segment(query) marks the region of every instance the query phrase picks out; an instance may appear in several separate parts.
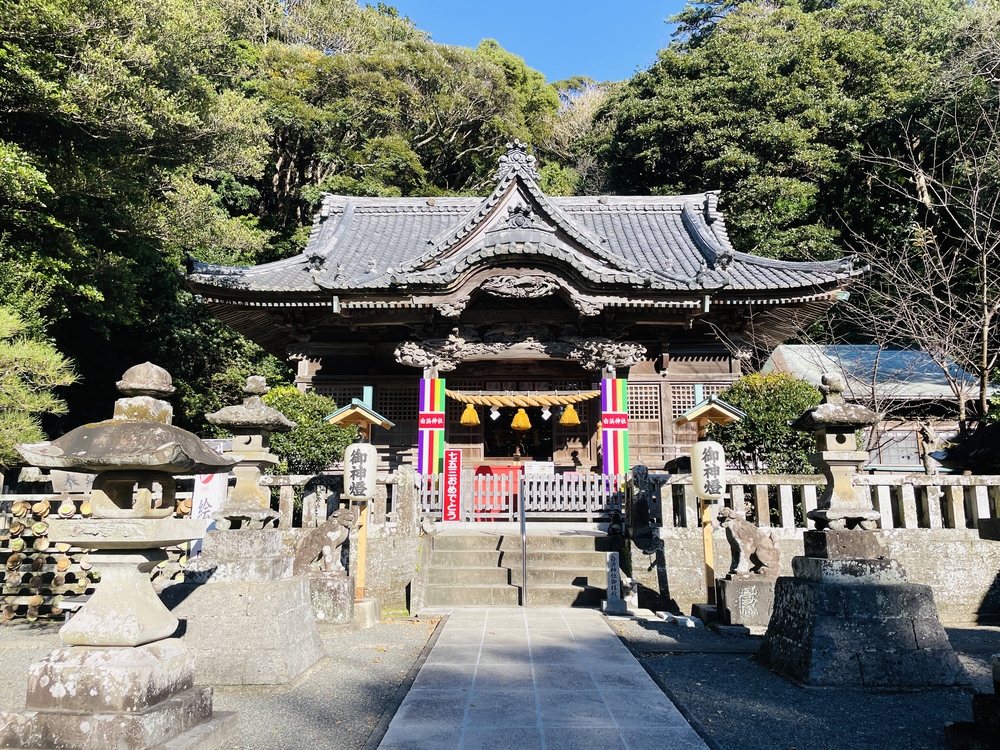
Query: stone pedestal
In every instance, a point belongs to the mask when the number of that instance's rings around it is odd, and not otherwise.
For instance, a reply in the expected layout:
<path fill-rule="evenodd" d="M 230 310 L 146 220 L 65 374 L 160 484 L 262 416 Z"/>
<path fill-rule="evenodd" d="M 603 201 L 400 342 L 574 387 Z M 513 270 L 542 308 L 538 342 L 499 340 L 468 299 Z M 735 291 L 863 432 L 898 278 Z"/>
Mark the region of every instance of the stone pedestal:
<path fill-rule="evenodd" d="M 859 552 L 869 554 L 884 548 L 879 533 L 859 530 L 845 531 L 805 531 L 805 550 L 813 556 L 795 557 L 792 562 L 794 577 L 778 577 L 775 587 L 774 608 L 761 650 L 761 658 L 782 673 L 805 684 L 895 687 L 916 687 L 967 684 L 967 679 L 939 621 L 930 587 L 907 583 L 904 570 L 895 560 L 837 556 Z"/>
<path fill-rule="evenodd" d="M 345 573 L 341 575 L 335 575 L 319 572 L 314 572 L 307 575 L 310 582 L 312 609 L 314 615 L 319 622 L 327 624 L 348 624 L 354 620 L 355 612 L 355 604 L 354 597 L 355 589 L 354 580 Z"/>
<path fill-rule="evenodd" d="M 25 713 L 0 713 L 0 748 L 62 748 L 72 750 L 146 750 L 170 743 L 169 748 L 209 750 L 221 746 L 235 731 L 236 714 L 212 713 L 212 688 L 194 686 L 194 661 L 191 652 L 178 640 L 169 639 L 133 648 L 106 648 L 81 646 L 58 649 L 30 667 Z"/>
<path fill-rule="evenodd" d="M 211 531 L 204 538 L 202 556 L 187 567 L 185 582 L 167 586 L 161 593 L 161 598 L 178 618 L 185 621 L 184 641 L 194 652 L 196 659 L 196 683 L 213 685 L 286 684 L 323 657 L 323 647 L 312 612 L 309 579 L 292 575 L 293 559 L 281 554 L 281 531 L 276 529 L 251 530 Z"/>
<path fill-rule="evenodd" d="M 774 602 L 775 578 L 752 575 L 750 576 L 729 576 L 725 578 L 716 579 L 717 601 L 719 621 L 724 625 L 739 625 L 762 630 L 768 626 Z"/>

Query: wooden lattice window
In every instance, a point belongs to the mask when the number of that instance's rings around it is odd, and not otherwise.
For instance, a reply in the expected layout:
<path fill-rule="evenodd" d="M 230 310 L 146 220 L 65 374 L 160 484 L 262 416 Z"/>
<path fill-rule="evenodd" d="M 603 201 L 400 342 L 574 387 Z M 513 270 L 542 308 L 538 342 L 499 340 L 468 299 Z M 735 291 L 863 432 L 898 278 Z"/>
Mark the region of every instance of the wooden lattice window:
<path fill-rule="evenodd" d="M 702 400 L 711 396 L 717 396 L 726 388 L 728 384 L 705 384 L 698 386 L 692 383 L 676 383 L 671 385 L 671 418 L 676 420 L 692 409 Z"/>
<path fill-rule="evenodd" d="M 419 390 L 417 386 L 379 386 L 377 394 L 377 412 L 391 421 L 396 422 L 411 420 L 415 421 L 418 416 L 418 402 Z"/>
<path fill-rule="evenodd" d="M 631 420 L 660 421 L 661 411 L 660 406 L 661 402 L 660 391 L 660 386 L 656 384 L 647 385 L 643 384 L 628 384 L 628 412 Z"/>
<path fill-rule="evenodd" d="M 351 404 L 353 398 L 361 399 L 363 396 L 363 387 L 358 385 L 325 384 L 322 383 L 313 385 L 313 391 L 318 394 L 334 400 L 338 408 Z"/>

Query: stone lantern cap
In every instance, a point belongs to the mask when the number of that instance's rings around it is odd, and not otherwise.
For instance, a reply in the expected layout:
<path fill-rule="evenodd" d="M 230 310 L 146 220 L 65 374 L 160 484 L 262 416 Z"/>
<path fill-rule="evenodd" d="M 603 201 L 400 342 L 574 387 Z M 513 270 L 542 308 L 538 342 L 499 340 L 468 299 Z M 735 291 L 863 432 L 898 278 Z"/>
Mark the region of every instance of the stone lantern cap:
<path fill-rule="evenodd" d="M 147 362 L 128 368 L 116 385 L 119 391 L 127 396 L 150 396 L 156 398 L 164 398 L 173 394 L 176 390 L 172 384 L 172 379 L 168 371 L 161 367 L 149 362 Z"/>
<path fill-rule="evenodd" d="M 822 384 L 820 388 L 824 400 L 818 405 L 807 410 L 790 424 L 792 428 L 800 431 L 815 432 L 825 430 L 848 429 L 853 431 L 876 423 L 880 418 L 878 414 L 862 405 L 846 403 L 842 395 L 846 387 L 843 377 L 836 373 L 827 373 L 822 376 Z"/>
<path fill-rule="evenodd" d="M 288 419 L 279 411 L 264 403 L 261 396 L 269 391 L 264 378 L 260 376 L 250 376 L 243 391 L 246 395 L 243 404 L 228 406 L 205 416 L 209 423 L 235 432 L 257 430 L 272 432 L 286 432 L 295 428 L 296 423 Z"/>
<path fill-rule="evenodd" d="M 127 422 L 116 420 L 107 420 L 102 422 L 83 425 L 50 442 L 17 445 L 18 450 L 26 461 L 41 467 L 97 472 L 112 470 L 120 471 L 137 470 L 163 472 L 175 474 L 205 474 L 226 471 L 237 462 L 215 452 L 194 434 L 175 426 L 149 422 Z"/>
<path fill-rule="evenodd" d="M 126 397 L 115 402 L 115 418 L 77 427 L 56 440 L 15 446 L 26 461 L 36 466 L 93 472 L 118 471 L 152 471 L 172 474 L 215 473 L 228 470 L 236 462 L 216 452 L 194 434 L 171 424 L 172 409 L 168 403 L 157 398 L 174 392 L 171 375 L 163 368 L 148 362 L 127 369 L 117 387 Z"/>

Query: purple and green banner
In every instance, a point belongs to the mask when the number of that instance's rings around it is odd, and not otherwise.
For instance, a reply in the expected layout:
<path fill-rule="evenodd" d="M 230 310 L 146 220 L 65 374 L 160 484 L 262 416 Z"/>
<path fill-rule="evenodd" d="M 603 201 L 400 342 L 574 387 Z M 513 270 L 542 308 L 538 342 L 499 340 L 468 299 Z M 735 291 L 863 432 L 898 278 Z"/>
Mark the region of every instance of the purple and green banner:
<path fill-rule="evenodd" d="M 425 378 L 420 381 L 418 425 L 419 440 L 418 445 L 418 473 L 425 475 L 442 473 L 443 467 L 445 440 L 445 406 L 446 402 L 445 379 L 439 378 Z"/>
<path fill-rule="evenodd" d="M 607 475 L 616 475 L 625 474 L 630 470 L 629 453 L 627 379 L 602 379 L 601 384 L 601 405 L 602 411 L 601 430 L 603 465 L 603 473 Z"/>

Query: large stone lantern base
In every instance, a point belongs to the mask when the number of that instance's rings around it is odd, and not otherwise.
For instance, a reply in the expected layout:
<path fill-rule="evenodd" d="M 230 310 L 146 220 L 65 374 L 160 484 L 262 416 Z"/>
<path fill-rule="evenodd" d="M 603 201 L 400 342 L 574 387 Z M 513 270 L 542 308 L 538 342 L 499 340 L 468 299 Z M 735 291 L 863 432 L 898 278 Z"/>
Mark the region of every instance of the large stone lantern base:
<path fill-rule="evenodd" d="M 235 731 L 236 713 L 212 712 L 212 688 L 194 686 L 194 660 L 190 651 L 177 639 L 167 639 L 134 648 L 73 647 L 57 649 L 29 668 L 29 683 L 24 713 L 0 712 L 0 748 L 61 748 L 71 750 L 148 750 L 169 744 L 171 750 L 210 750 L 221 746 Z"/>
<path fill-rule="evenodd" d="M 268 528 L 252 530 L 217 530 L 208 532 L 204 540 L 201 557 L 188 566 L 185 582 L 168 585 L 161 593 L 161 598 L 186 625 L 184 639 L 197 655 L 196 676 L 199 684 L 222 685 L 265 685 L 288 684 L 324 656 L 323 644 L 311 609 L 309 578 L 293 575 L 293 558 L 282 553 L 282 531 Z"/>
<path fill-rule="evenodd" d="M 902 565 L 885 557 L 884 541 L 878 531 L 805 531 L 805 555 L 792 559 L 793 576 L 776 579 L 774 608 L 760 653 L 763 660 L 792 679 L 812 685 L 895 687 L 916 687 L 962 685 L 969 682 L 940 623 L 930 587 L 908 583 Z"/>

